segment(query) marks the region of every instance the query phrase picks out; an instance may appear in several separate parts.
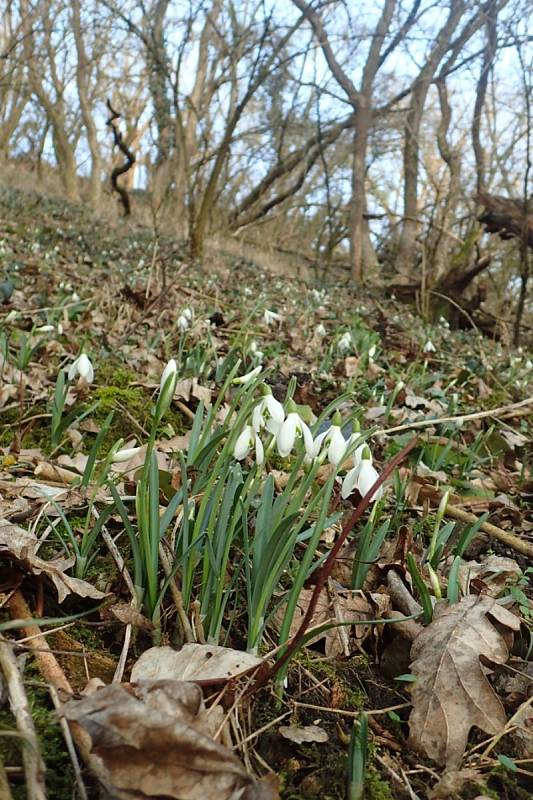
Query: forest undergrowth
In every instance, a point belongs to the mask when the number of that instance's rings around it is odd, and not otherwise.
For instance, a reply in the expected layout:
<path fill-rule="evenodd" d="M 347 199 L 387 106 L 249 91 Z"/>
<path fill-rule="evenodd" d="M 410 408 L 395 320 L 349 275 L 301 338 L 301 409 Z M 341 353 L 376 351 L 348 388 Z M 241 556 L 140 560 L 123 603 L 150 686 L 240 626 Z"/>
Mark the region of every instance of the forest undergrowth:
<path fill-rule="evenodd" d="M 386 291 L 352 285 L 313 287 L 295 278 L 264 273 L 251 261 L 213 252 L 201 263 L 191 263 L 179 241 L 132 224 L 108 225 L 79 208 L 41 195 L 0 190 L 0 566 L 1 570 L 0 665 L 4 678 L 0 714 L 0 795 L 7 798 L 96 798 L 103 786 L 111 798 L 218 798 L 525 798 L 530 796 L 533 758 L 531 704 L 533 501 L 532 455 L 533 354 L 473 329 L 453 330 L 445 318 L 425 319 Z"/>

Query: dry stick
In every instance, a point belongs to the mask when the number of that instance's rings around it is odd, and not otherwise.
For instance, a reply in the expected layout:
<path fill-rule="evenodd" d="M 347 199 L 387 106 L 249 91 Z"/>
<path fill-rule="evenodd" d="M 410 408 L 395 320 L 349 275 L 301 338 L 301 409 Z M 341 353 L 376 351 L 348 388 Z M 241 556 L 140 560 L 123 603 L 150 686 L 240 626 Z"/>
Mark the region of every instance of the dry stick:
<path fill-rule="evenodd" d="M 40 671 L 45 681 L 53 687 L 57 692 L 61 692 L 70 697 L 73 693 L 72 687 L 56 659 L 39 627 L 30 621 L 23 629 L 26 635 L 30 637 L 31 647 L 39 666 Z M 91 741 L 88 735 L 78 726 L 74 724 L 69 726 L 72 738 L 83 760 L 90 768 L 103 785 L 107 786 L 106 777 L 103 773 L 99 761 L 91 753 Z M 17 590 L 9 602 L 10 612 L 13 619 L 24 620 L 31 620 L 32 614 L 22 594 Z"/>
<path fill-rule="evenodd" d="M 172 576 L 169 583 L 169 587 L 183 631 L 184 636 L 187 643 L 191 643 L 195 642 L 195 637 L 184 607 L 182 594 L 177 585 L 176 578 Z M 160 560 L 167 579 L 171 576 L 173 569 L 169 559 L 162 543 L 159 547 Z"/>
<path fill-rule="evenodd" d="M 88 800 L 87 790 L 84 783 L 80 765 L 75 748 L 72 736 L 67 720 L 63 717 L 60 717 L 59 722 L 71 761 L 76 779 L 80 800 Z M 55 688 L 50 685 L 49 692 L 56 711 L 61 710 L 61 702 Z"/>
<path fill-rule="evenodd" d="M 484 522 L 480 527 L 480 531 L 482 531 L 506 545 L 528 557 L 533 560 L 533 544 L 520 538 L 514 534 L 506 531 L 488 522 Z M 445 514 L 459 521 L 470 524 L 476 524 L 479 520 L 475 515 L 453 505 L 448 504 L 445 511 Z"/>
<path fill-rule="evenodd" d="M 46 790 L 44 777 L 45 767 L 39 748 L 38 740 L 25 690 L 14 653 L 12 645 L 5 641 L 0 641 L 0 665 L 5 678 L 8 691 L 10 707 L 16 722 L 17 728 L 23 740 L 22 755 L 28 800 L 46 800 Z"/>
<path fill-rule="evenodd" d="M 382 484 L 386 481 L 393 471 L 404 459 L 417 443 L 418 439 L 415 437 L 389 462 L 379 477 L 359 503 L 345 524 L 337 541 L 322 566 L 316 573 L 316 581 L 314 590 L 305 615 L 297 632 L 289 642 L 285 643 L 286 649 L 284 653 L 271 669 L 265 672 L 259 679 L 251 691 L 255 692 L 273 678 L 295 653 L 301 644 L 315 612 L 319 597 L 330 574 L 338 554 L 353 527 L 369 506 L 373 497 Z"/>
<path fill-rule="evenodd" d="M 0 800 L 13 800 L 13 798 L 7 776 L 6 768 L 4 766 L 1 754 L 0 755 Z"/>
<path fill-rule="evenodd" d="M 533 404 L 533 396 L 513 404 L 496 408 L 491 410 L 475 412 L 467 414 L 436 418 L 427 420 L 421 420 L 407 423 L 387 429 L 374 431 L 373 437 L 382 434 L 389 434 L 411 429 L 426 427 L 447 422 L 465 421 L 482 418 L 502 415 Z"/>

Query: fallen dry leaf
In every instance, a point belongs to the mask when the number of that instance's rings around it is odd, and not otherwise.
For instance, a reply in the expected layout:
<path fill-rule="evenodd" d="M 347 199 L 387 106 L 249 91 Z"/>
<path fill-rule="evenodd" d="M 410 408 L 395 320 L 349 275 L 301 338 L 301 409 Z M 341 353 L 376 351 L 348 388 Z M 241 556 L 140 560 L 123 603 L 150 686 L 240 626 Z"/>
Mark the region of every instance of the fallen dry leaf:
<path fill-rule="evenodd" d="M 369 602 L 359 590 L 348 590 L 339 586 L 333 593 L 331 597 L 325 588 L 321 592 L 313 615 L 309 625 L 309 629 L 327 623 L 352 623 L 356 641 L 361 643 L 370 630 L 370 626 L 364 624 L 366 619 L 374 619 L 376 615 Z M 351 626 L 347 625 L 340 625 L 321 632 L 306 643 L 311 645 L 325 638 L 325 654 L 329 657 L 341 654 L 350 655 L 354 648 L 350 641 Z M 313 589 L 303 589 L 300 593 L 294 615 L 290 626 L 289 637 L 294 636 L 300 627 L 313 594 Z M 280 625 L 283 618 L 284 610 L 282 606 L 275 616 L 275 621 Z"/>
<path fill-rule="evenodd" d="M 233 753 L 212 738 L 221 718 L 205 708 L 201 688 L 195 683 L 175 681 L 143 681 L 135 686 L 112 684 L 81 700 L 71 699 L 62 707 L 62 715 L 77 726 L 89 737 L 94 769 L 112 797 L 118 800 L 226 800 L 276 800 L 279 794 L 268 785 L 258 782 L 248 773 Z"/>
<path fill-rule="evenodd" d="M 298 744 L 317 742 L 325 742 L 329 740 L 329 736 L 328 733 L 317 725 L 310 725 L 305 727 L 291 726 L 281 726 L 279 729 L 279 734 L 286 739 Z"/>
<path fill-rule="evenodd" d="M 476 578 L 481 579 L 485 584 L 483 593 L 496 598 L 501 593 L 508 581 L 516 582 L 522 573 L 518 564 L 514 559 L 495 555 L 489 555 L 484 558 L 482 562 L 471 561 L 462 563 L 459 569 L 459 580 L 462 592 L 467 595 L 469 582 Z"/>
<path fill-rule="evenodd" d="M 177 651 L 168 646 L 153 647 L 145 651 L 136 662 L 131 671 L 131 682 L 143 680 L 169 680 L 223 682 L 248 672 L 263 663 L 262 659 L 247 653 L 220 646 L 189 643 Z"/>
<path fill-rule="evenodd" d="M 59 604 L 63 602 L 68 595 L 73 594 L 98 600 L 107 596 L 95 588 L 89 583 L 66 574 L 65 571 L 71 568 L 75 562 L 75 557 L 66 558 L 60 557 L 50 561 L 43 560 L 36 554 L 39 544 L 37 537 L 20 527 L 11 523 L 4 519 L 0 519 L 0 554 L 10 556 L 17 560 L 23 568 L 35 575 L 44 574 L 52 581 L 57 591 Z"/>
<path fill-rule="evenodd" d="M 437 605 L 433 620 L 413 642 L 411 671 L 417 678 L 412 691 L 413 708 L 409 721 L 411 745 L 450 770 L 459 767 L 467 743 L 469 732 L 474 725 L 490 735 L 496 734 L 507 723 L 504 708 L 487 679 L 480 661 L 480 656 L 499 664 L 507 663 L 509 651 L 505 638 L 489 619 L 488 615 L 510 630 L 518 630 L 521 622 L 513 614 L 497 604 L 494 599 L 483 596 L 469 596 L 452 605 L 442 603 Z"/>

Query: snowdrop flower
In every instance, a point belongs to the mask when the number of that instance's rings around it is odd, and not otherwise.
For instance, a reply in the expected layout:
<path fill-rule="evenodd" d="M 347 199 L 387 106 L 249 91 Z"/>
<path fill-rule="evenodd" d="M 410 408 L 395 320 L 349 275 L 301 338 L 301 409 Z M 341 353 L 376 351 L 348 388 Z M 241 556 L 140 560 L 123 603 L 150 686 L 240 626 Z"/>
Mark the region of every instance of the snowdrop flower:
<path fill-rule="evenodd" d="M 248 424 L 243 430 L 237 439 L 233 452 L 233 457 L 240 461 L 246 458 L 252 446 L 255 446 L 256 462 L 258 465 L 262 465 L 264 461 L 264 449 L 262 443 L 253 426 Z"/>
<path fill-rule="evenodd" d="M 189 327 L 190 323 L 188 318 L 183 314 L 178 317 L 177 322 L 177 326 L 180 330 L 181 332 L 185 332 Z"/>
<path fill-rule="evenodd" d="M 353 492 L 356 487 L 363 498 L 366 495 L 379 476 L 379 474 L 372 464 L 372 457 L 370 451 L 367 446 L 363 444 L 354 454 L 354 467 L 346 475 L 342 484 L 341 495 L 343 499 L 347 499 Z M 383 494 L 383 490 L 381 486 L 374 494 L 372 498 L 372 503 L 380 499 Z"/>
<path fill-rule="evenodd" d="M 77 292 L 73 292 L 71 296 L 71 300 L 74 302 L 78 302 L 80 299 L 80 297 Z"/>
<path fill-rule="evenodd" d="M 168 362 L 165 367 L 161 376 L 160 385 L 160 391 L 162 391 L 169 377 L 172 376 L 177 380 L 177 365 L 175 359 L 171 358 Z"/>
<path fill-rule="evenodd" d="M 260 365 L 242 376 L 234 378 L 233 381 L 234 384 L 242 384 L 246 385 L 252 381 L 262 370 L 262 366 Z"/>
<path fill-rule="evenodd" d="M 43 333 L 52 332 L 56 330 L 55 326 L 53 325 L 46 324 L 39 327 L 35 329 L 36 334 L 37 333 Z"/>
<path fill-rule="evenodd" d="M 111 459 L 112 463 L 121 463 L 126 462 L 142 450 L 142 447 L 134 447 L 128 448 L 121 449 L 116 452 Z"/>
<path fill-rule="evenodd" d="M 92 383 L 94 378 L 94 370 L 91 361 L 85 353 L 81 353 L 75 360 L 70 367 L 68 373 L 68 380 L 73 381 L 78 375 L 88 383 Z"/>
<path fill-rule="evenodd" d="M 60 335 L 64 334 L 63 333 L 63 327 L 62 323 L 58 323 L 57 328 L 57 333 Z"/>
<path fill-rule="evenodd" d="M 447 319 L 442 316 L 439 318 L 439 322 L 441 326 L 447 329 L 451 328 L 450 327 L 450 325 Z"/>
<path fill-rule="evenodd" d="M 378 348 L 374 345 L 369 348 L 368 353 L 369 360 L 372 361 L 376 353 L 377 349 Z"/>
<path fill-rule="evenodd" d="M 12 309 L 8 314 L 5 319 L 5 323 L 8 324 L 12 323 L 17 317 L 18 316 L 18 312 L 14 309 Z"/>
<path fill-rule="evenodd" d="M 436 348 L 432 342 L 432 341 L 428 339 L 423 348 L 423 352 L 428 353 L 432 353 L 436 352 Z"/>
<path fill-rule="evenodd" d="M 533 363 L 529 358 L 525 363 L 525 365 L 524 365 L 527 370 L 532 370 L 533 368 Z"/>
<path fill-rule="evenodd" d="M 263 317 L 264 322 L 267 326 L 271 326 L 274 322 L 278 322 L 282 320 L 282 316 L 275 312 L 265 309 Z"/>
<path fill-rule="evenodd" d="M 192 320 L 193 314 L 192 309 L 188 307 L 183 310 L 182 315 L 184 317 L 190 322 Z"/>
<path fill-rule="evenodd" d="M 249 349 L 250 353 L 256 358 L 261 362 L 264 356 L 263 350 L 262 352 L 259 348 L 258 349 L 257 343 L 254 339 L 250 342 Z"/>
<path fill-rule="evenodd" d="M 304 422 L 296 411 L 291 411 L 277 432 L 276 441 L 279 454 L 283 457 L 287 457 L 293 449 L 297 438 L 303 438 L 306 453 L 309 457 L 313 452 L 314 446 L 313 437 L 306 423 Z"/>
<path fill-rule="evenodd" d="M 341 424 L 342 420 L 339 412 L 336 412 L 333 417 L 331 426 L 326 432 L 322 442 L 328 444 L 327 456 L 330 463 L 336 466 L 343 460 L 347 447 L 347 443 L 341 429 Z"/>
<path fill-rule="evenodd" d="M 325 326 L 321 323 L 320 323 L 316 326 L 315 330 L 315 334 L 320 337 L 325 337 L 327 332 Z"/>
<path fill-rule="evenodd" d="M 352 345 L 352 338 L 350 332 L 345 332 L 339 340 L 337 344 L 337 349 L 341 354 L 345 353 L 351 349 Z"/>
<path fill-rule="evenodd" d="M 258 433 L 264 426 L 270 433 L 276 435 L 285 419 L 285 412 L 283 406 L 272 394 L 268 388 L 268 393 L 264 395 L 262 399 L 254 409 L 252 415 L 252 424 L 254 431 Z"/>

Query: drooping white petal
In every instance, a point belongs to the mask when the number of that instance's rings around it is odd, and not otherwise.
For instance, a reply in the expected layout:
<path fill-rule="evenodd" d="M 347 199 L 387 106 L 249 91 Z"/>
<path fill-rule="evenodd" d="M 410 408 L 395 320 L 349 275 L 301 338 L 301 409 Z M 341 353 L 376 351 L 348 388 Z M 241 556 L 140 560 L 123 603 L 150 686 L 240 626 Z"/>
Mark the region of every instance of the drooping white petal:
<path fill-rule="evenodd" d="M 312 451 L 309 458 L 315 458 L 319 455 L 323 442 L 327 435 L 329 431 L 324 431 L 319 434 L 314 438 Z"/>
<path fill-rule="evenodd" d="M 78 367 L 79 357 L 75 359 L 75 360 L 71 365 L 68 372 L 68 380 L 71 381 L 75 379 L 78 374 Z"/>
<path fill-rule="evenodd" d="M 339 464 L 342 460 L 346 451 L 347 444 L 340 427 L 336 425 L 332 425 L 329 430 L 328 435 L 329 446 L 327 455 L 330 463 L 334 465 Z"/>
<path fill-rule="evenodd" d="M 277 321 L 281 321 L 282 318 L 280 314 L 266 309 L 263 316 L 264 321 L 267 326 L 271 325 Z"/>
<path fill-rule="evenodd" d="M 341 495 L 343 499 L 347 499 L 353 492 L 357 485 L 357 480 L 359 471 L 359 467 L 355 467 L 348 471 L 343 481 L 341 489 Z"/>
<path fill-rule="evenodd" d="M 85 379 L 88 383 L 92 383 L 94 378 L 94 370 L 91 361 L 85 353 L 83 353 L 79 356 L 78 361 L 77 370 L 80 376 Z"/>
<path fill-rule="evenodd" d="M 363 459 L 358 469 L 359 471 L 357 478 L 357 487 L 362 497 L 366 495 L 379 476 L 379 474 L 368 459 Z M 381 498 L 383 491 L 382 487 L 372 496 L 372 503 Z"/>
<path fill-rule="evenodd" d="M 177 375 L 177 365 L 176 361 L 172 357 L 168 362 L 165 367 L 161 376 L 160 387 L 160 392 L 164 387 L 166 382 L 170 375 Z"/>
<path fill-rule="evenodd" d="M 233 453 L 234 458 L 240 461 L 244 459 L 248 454 L 253 440 L 255 436 L 255 432 L 252 426 L 248 425 L 243 430 L 237 439 Z"/>
<path fill-rule="evenodd" d="M 140 447 L 133 447 L 122 449 L 117 451 L 112 458 L 112 463 L 121 463 L 125 462 L 129 460 L 143 449 Z"/>
<path fill-rule="evenodd" d="M 252 413 L 252 425 L 255 431 L 259 432 L 265 423 L 263 412 L 263 406 L 261 401 L 254 409 Z"/>
<path fill-rule="evenodd" d="M 314 442 L 312 434 L 309 428 L 305 422 L 299 418 L 299 429 L 303 437 L 305 450 L 308 457 L 310 456 L 314 449 Z"/>
<path fill-rule="evenodd" d="M 83 378 L 89 383 L 92 383 L 94 378 L 94 370 L 90 360 L 89 359 L 86 354 L 82 353 L 75 360 L 71 365 L 68 372 L 68 380 L 74 380 L 78 375 Z"/>
<path fill-rule="evenodd" d="M 430 339 L 425 344 L 423 350 L 426 353 L 436 352 L 436 348 Z"/>
<path fill-rule="evenodd" d="M 284 421 L 285 417 L 285 412 L 283 406 L 272 394 L 269 394 L 264 397 L 263 403 L 270 416 L 273 420 L 280 424 Z"/>
<path fill-rule="evenodd" d="M 261 466 L 264 462 L 264 448 L 261 440 L 257 434 L 255 436 L 255 445 L 256 463 Z"/>
<path fill-rule="evenodd" d="M 189 319 L 183 314 L 178 317 L 177 322 L 177 327 L 183 332 L 185 332 L 189 327 Z"/>
<path fill-rule="evenodd" d="M 243 384 L 245 385 L 252 381 L 262 370 L 262 366 L 258 366 L 249 372 L 244 375 L 234 378 L 233 381 L 234 384 Z"/>
<path fill-rule="evenodd" d="M 287 417 L 278 430 L 276 438 L 277 446 L 280 456 L 285 457 L 291 452 L 294 446 L 299 418 L 298 413 L 292 412 Z"/>

